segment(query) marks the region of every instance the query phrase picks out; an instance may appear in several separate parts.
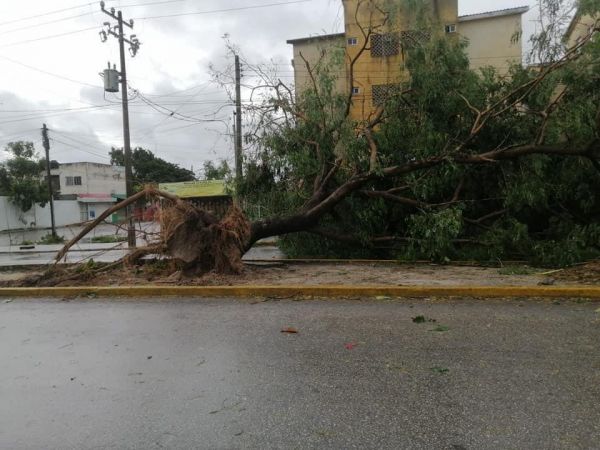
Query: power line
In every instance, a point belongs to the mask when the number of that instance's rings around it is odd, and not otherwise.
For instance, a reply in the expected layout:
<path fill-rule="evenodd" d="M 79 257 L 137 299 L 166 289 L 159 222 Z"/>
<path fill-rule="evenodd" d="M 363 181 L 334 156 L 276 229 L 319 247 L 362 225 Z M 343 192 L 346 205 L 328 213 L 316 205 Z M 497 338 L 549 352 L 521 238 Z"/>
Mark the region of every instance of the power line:
<path fill-rule="evenodd" d="M 96 143 L 85 142 L 81 140 L 73 138 L 74 137 L 69 136 L 69 132 L 64 131 L 50 130 L 52 131 L 57 134 L 58 134 L 64 138 L 74 142 L 77 144 L 87 146 L 92 148 L 101 152 L 105 152 L 105 149 L 101 148 L 96 145 Z M 82 138 L 80 139 L 84 139 L 86 138 Z"/>
<path fill-rule="evenodd" d="M 0 26 L 16 23 L 33 19 L 47 16 L 82 8 L 94 5 L 94 3 L 87 3 L 87 4 L 60 9 L 38 14 L 21 18 L 9 20 L 9 21 L 0 22 Z"/>
<path fill-rule="evenodd" d="M 54 73 L 32 66 L 2 55 L 0 55 L 1 59 L 8 61 L 12 63 L 29 69 L 50 76 L 67 81 L 85 86 L 91 87 L 99 89 L 102 89 L 102 87 L 88 83 L 77 80 L 72 79 L 65 76 Z"/>
<path fill-rule="evenodd" d="M 0 32 L 0 35 L 2 35 L 22 31 L 47 25 L 52 24 L 58 23 L 63 21 L 70 20 L 86 16 L 93 15 L 93 12 L 86 12 L 78 15 L 70 16 L 36 24 L 29 25 L 22 27 L 8 30 Z"/>
<path fill-rule="evenodd" d="M 0 109 L 0 113 L 38 113 L 55 112 L 78 111 L 82 111 L 101 108 L 113 106 L 114 105 L 97 105 L 93 106 L 73 108 L 68 108 L 46 109 L 19 110 L 4 110 Z"/>
<path fill-rule="evenodd" d="M 109 156 L 102 155 L 89 151 L 80 148 L 70 144 L 62 141 L 55 138 L 51 138 L 51 140 L 84 153 L 86 153 L 103 159 L 110 160 Z"/>
<path fill-rule="evenodd" d="M 1 136 L 1 139 L 10 139 L 14 137 L 18 137 L 24 135 L 34 132 L 38 133 L 39 132 L 39 128 L 31 128 L 33 129 L 23 130 L 19 131 L 9 135 L 5 135 Z"/>
<path fill-rule="evenodd" d="M 0 122 L 0 125 L 11 123 L 16 123 L 23 122 L 40 119 L 44 119 L 54 117 L 56 117 L 77 112 L 94 112 L 98 109 L 106 107 L 108 108 L 114 105 L 102 105 L 94 109 L 82 110 L 74 109 L 76 108 L 63 110 L 62 112 L 58 112 L 50 114 L 31 114 L 22 116 L 15 119 L 8 120 Z"/>
<path fill-rule="evenodd" d="M 129 8 L 156 5 L 175 3 L 179 3 L 188 0 L 162 0 L 164 1 L 149 2 L 145 3 L 141 3 L 130 5 L 121 5 L 118 7 L 122 9 Z"/>
<path fill-rule="evenodd" d="M 176 112 L 179 110 L 173 110 L 157 103 L 147 98 L 142 94 L 138 91 L 136 91 L 143 102 L 153 109 L 167 116 L 177 120 L 200 123 L 205 122 L 220 122 L 220 120 L 210 119 L 201 119 L 196 117 L 190 116 Z M 180 109 L 182 104 L 179 104 L 179 109 Z"/>
<path fill-rule="evenodd" d="M 295 0 L 291 1 L 267 4 L 261 5 L 254 5 L 250 6 L 215 10 L 192 12 L 167 15 L 142 17 L 135 19 L 137 20 L 148 20 L 164 18 L 194 15 L 199 15 L 248 10 L 293 4 L 304 3 L 312 1 L 313 0 Z M 0 48 L 4 48 L 31 43 L 80 33 L 99 29 L 95 26 L 52 35 L 43 36 L 37 38 L 14 42 L 2 45 L 0 45 Z M 141 4 L 136 5 L 140 6 Z"/>
<path fill-rule="evenodd" d="M 52 35 L 45 36 L 33 39 L 9 43 L 9 44 L 0 45 L 0 48 L 5 48 L 34 42 L 51 39 L 80 33 L 92 30 L 97 30 L 99 26 L 93 26 L 95 27 L 90 27 L 71 31 Z"/>
<path fill-rule="evenodd" d="M 153 16 L 141 17 L 136 18 L 135 20 L 149 20 L 166 18 L 196 15 L 214 14 L 217 13 L 238 11 L 279 6 L 309 2 L 313 0 L 294 0 L 292 1 L 266 4 L 262 5 L 255 5 L 243 7 L 230 8 L 217 10 L 200 11 L 196 12 L 178 13 L 174 14 Z"/>

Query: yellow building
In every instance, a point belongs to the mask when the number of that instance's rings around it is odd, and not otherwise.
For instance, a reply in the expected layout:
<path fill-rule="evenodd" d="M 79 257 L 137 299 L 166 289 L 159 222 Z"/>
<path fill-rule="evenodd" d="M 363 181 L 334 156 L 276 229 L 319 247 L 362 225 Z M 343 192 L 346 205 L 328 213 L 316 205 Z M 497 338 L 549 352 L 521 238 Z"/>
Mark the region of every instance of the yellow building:
<path fill-rule="evenodd" d="M 568 48 L 575 45 L 583 38 L 588 35 L 594 26 L 598 26 L 598 21 L 600 18 L 595 18 L 587 14 L 582 14 L 578 12 L 575 15 L 565 35 L 565 40 Z"/>
<path fill-rule="evenodd" d="M 430 38 L 431 32 L 443 34 L 451 38 L 463 37 L 469 41 L 468 52 L 472 68 L 476 69 L 486 66 L 493 66 L 501 73 L 505 73 L 510 65 L 522 62 L 522 46 L 520 37 L 522 32 L 522 16 L 530 8 L 522 7 L 465 16 L 458 16 L 458 0 L 431 0 L 422 12 L 401 8 L 406 2 L 390 0 L 342 0 L 344 8 L 345 33 L 318 36 L 287 41 L 294 46 L 294 59 L 295 83 L 297 91 L 305 90 L 312 82 L 307 65 L 313 67 L 337 50 L 343 53 L 345 62 L 340 65 L 337 89 L 341 92 L 352 93 L 351 117 L 356 120 L 366 120 L 385 99 L 391 89 L 406 78 L 405 59 L 407 50 Z M 425 31 L 422 25 L 423 19 L 432 24 L 431 31 Z"/>

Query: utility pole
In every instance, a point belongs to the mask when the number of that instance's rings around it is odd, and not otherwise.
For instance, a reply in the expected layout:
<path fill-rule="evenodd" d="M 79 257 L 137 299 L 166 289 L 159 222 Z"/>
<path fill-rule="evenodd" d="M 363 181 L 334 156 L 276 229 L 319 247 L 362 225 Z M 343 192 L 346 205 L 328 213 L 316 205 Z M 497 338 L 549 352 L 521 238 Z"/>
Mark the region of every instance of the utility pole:
<path fill-rule="evenodd" d="M 56 228 L 55 224 L 54 203 L 54 196 L 52 183 L 51 178 L 50 155 L 50 147 L 48 135 L 48 130 L 46 124 L 43 124 L 42 132 L 43 142 L 43 146 L 45 150 L 46 168 L 47 181 L 50 200 L 51 223 L 52 231 L 52 237 L 57 238 Z"/>
<path fill-rule="evenodd" d="M 104 1 L 101 1 L 101 11 L 119 23 L 113 27 L 109 22 L 105 22 L 106 29 L 100 32 L 102 41 L 106 42 L 109 34 L 117 38 L 119 42 L 120 58 L 120 76 L 122 95 L 124 150 L 125 176 L 126 186 L 126 195 L 128 198 L 134 194 L 133 189 L 133 180 L 130 129 L 129 119 L 128 96 L 127 74 L 126 69 L 125 44 L 128 43 L 131 56 L 135 57 L 141 44 L 134 34 L 127 38 L 124 33 L 124 25 L 132 29 L 134 25 L 133 19 L 126 23 L 123 19 L 121 11 L 116 12 L 114 7 L 108 11 L 106 10 Z M 132 212 L 133 204 L 126 209 L 126 219 L 128 223 L 128 245 L 131 249 L 136 247 L 136 234 L 134 220 Z"/>
<path fill-rule="evenodd" d="M 235 151 L 236 173 L 236 181 L 241 182 L 243 174 L 242 169 L 243 160 L 242 153 L 242 119 L 241 96 L 241 70 L 239 57 L 236 53 L 235 58 L 235 72 L 236 94 L 235 132 Z"/>

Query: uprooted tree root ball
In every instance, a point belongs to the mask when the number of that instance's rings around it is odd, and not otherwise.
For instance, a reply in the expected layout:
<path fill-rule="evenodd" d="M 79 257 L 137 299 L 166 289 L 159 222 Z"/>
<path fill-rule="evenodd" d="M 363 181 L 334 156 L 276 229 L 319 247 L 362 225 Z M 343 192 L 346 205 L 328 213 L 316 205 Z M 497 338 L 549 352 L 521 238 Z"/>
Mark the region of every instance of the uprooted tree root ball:
<path fill-rule="evenodd" d="M 142 258 L 151 255 L 170 258 L 173 263 L 164 265 L 163 270 L 171 275 L 177 274 L 184 277 L 196 276 L 213 271 L 219 274 L 240 274 L 243 270 L 242 256 L 247 249 L 251 234 L 250 223 L 237 205 L 232 206 L 225 217 L 220 220 L 211 214 L 171 194 L 149 187 L 109 209 L 88 225 L 58 253 L 55 264 L 43 274 L 25 280 L 24 285 L 33 286 L 54 286 L 75 280 L 91 280 L 99 274 L 124 266 L 130 268 L 139 263 Z M 159 240 L 147 246 L 134 249 L 122 259 L 112 264 L 98 265 L 89 261 L 71 268 L 62 268 L 56 265 L 75 244 L 112 214 L 144 198 L 162 198 L 164 202 L 160 220 L 161 228 Z"/>
<path fill-rule="evenodd" d="M 250 236 L 250 224 L 243 213 L 237 206 L 233 206 L 228 213 L 222 220 L 218 221 L 211 215 L 189 203 L 179 202 L 165 209 L 161 217 L 162 233 L 162 240 L 165 246 L 165 252 L 168 256 L 185 262 L 184 275 L 196 275 L 213 270 L 221 274 L 237 274 L 243 271 L 242 257 L 245 252 L 245 248 Z"/>

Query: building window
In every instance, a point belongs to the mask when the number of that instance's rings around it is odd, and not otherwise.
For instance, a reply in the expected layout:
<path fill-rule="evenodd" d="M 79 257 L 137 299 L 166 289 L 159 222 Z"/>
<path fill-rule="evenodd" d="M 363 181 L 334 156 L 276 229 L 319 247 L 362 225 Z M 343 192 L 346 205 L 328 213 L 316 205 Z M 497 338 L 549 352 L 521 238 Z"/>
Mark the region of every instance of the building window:
<path fill-rule="evenodd" d="M 448 33 L 456 33 L 456 24 L 449 24 L 445 26 L 445 32 Z"/>
<path fill-rule="evenodd" d="M 352 94 L 355 95 L 359 94 L 360 92 L 360 88 L 358 87 L 353 87 L 352 90 Z"/>
<path fill-rule="evenodd" d="M 372 85 L 372 100 L 373 106 L 382 106 L 396 93 L 398 89 L 398 85 L 390 84 L 383 85 Z"/>
<path fill-rule="evenodd" d="M 81 186 L 82 184 L 82 177 L 80 176 L 77 176 L 73 177 L 73 184 L 77 186 Z"/>
<path fill-rule="evenodd" d="M 386 34 L 373 34 L 371 37 L 371 55 L 374 57 L 385 57 L 397 55 L 399 54 L 400 47 L 399 36 L 394 33 L 388 33 Z"/>
<path fill-rule="evenodd" d="M 65 179 L 66 186 L 73 186 L 74 183 L 73 178 L 72 176 L 66 176 Z"/>
<path fill-rule="evenodd" d="M 418 47 L 430 41 L 431 37 L 431 33 L 427 31 L 417 30 L 410 30 L 406 31 L 402 31 L 400 37 L 401 45 L 403 50 L 413 49 Z"/>
<path fill-rule="evenodd" d="M 89 213 L 89 208 L 87 203 L 80 203 L 80 221 L 83 222 L 87 222 L 89 219 L 88 215 Z"/>
<path fill-rule="evenodd" d="M 351 37 L 347 39 L 348 46 L 357 46 L 358 44 L 358 39 L 355 37 Z"/>

